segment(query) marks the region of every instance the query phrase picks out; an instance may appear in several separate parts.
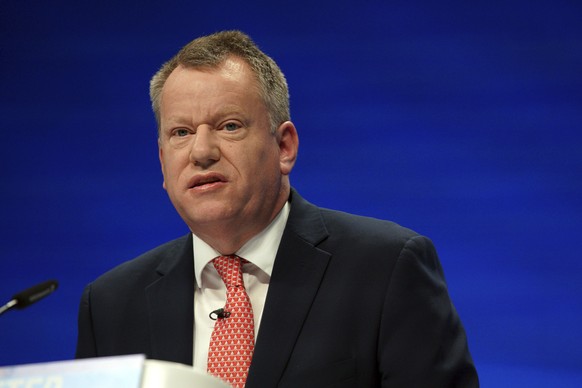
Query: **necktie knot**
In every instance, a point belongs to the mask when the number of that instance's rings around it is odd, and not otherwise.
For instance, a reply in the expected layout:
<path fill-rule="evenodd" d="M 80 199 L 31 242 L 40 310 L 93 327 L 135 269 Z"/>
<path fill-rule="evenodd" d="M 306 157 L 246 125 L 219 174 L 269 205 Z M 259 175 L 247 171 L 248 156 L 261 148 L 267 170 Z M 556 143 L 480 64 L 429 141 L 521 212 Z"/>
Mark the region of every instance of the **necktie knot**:
<path fill-rule="evenodd" d="M 221 278 L 226 285 L 227 289 L 231 287 L 244 287 L 242 275 L 242 265 L 247 262 L 247 261 L 235 255 L 231 255 L 227 256 L 219 256 L 213 259 L 213 264 Z"/>

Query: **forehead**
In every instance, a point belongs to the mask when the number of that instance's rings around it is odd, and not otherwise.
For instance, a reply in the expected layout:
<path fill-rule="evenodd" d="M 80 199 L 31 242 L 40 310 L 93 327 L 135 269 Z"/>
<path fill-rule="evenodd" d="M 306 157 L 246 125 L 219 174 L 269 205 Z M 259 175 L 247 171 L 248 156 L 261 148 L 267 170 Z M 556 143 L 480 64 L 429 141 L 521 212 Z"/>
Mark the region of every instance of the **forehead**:
<path fill-rule="evenodd" d="M 256 97 L 261 98 L 261 95 L 259 83 L 250 67 L 244 60 L 235 57 L 228 58 L 216 67 L 193 68 L 180 65 L 174 69 L 165 82 L 160 95 L 160 108 L 163 110 L 164 105 L 177 99 L 189 98 L 201 103 L 214 97 L 222 97 L 234 93 L 254 100 Z"/>
<path fill-rule="evenodd" d="M 243 60 L 236 57 L 228 57 L 217 66 L 209 67 L 192 67 L 180 64 L 169 75 L 162 89 L 162 93 L 171 91 L 178 86 L 194 86 L 189 84 L 193 82 L 200 86 L 204 83 L 210 84 L 226 84 L 230 83 L 244 85 L 244 87 L 251 87 L 258 90 L 258 82 L 251 67 Z"/>
<path fill-rule="evenodd" d="M 239 58 L 226 59 L 219 67 L 207 68 L 191 68 L 179 65 L 170 75 L 164 84 L 160 98 L 160 117 L 162 122 L 177 117 L 194 115 L 200 118 L 200 115 L 213 114 L 224 111 L 228 107 L 243 111 L 254 110 L 259 107 L 265 108 L 256 77 L 248 64 Z"/>

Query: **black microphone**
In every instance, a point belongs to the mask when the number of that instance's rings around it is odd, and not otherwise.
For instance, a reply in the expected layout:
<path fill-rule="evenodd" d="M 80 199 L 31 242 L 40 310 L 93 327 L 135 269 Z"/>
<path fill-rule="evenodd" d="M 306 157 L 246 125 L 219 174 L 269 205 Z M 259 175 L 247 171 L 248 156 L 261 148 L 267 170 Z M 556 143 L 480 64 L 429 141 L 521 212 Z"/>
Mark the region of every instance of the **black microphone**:
<path fill-rule="evenodd" d="M 223 307 L 219 309 L 213 311 L 209 314 L 209 318 L 213 320 L 222 319 L 230 317 L 230 312 L 225 311 Z"/>
<path fill-rule="evenodd" d="M 0 314 L 2 314 L 8 310 L 14 307 L 20 309 L 27 307 L 32 304 L 47 296 L 56 290 L 58 286 L 58 282 L 55 280 L 49 280 L 29 288 L 14 295 L 10 301 L 3 306 L 0 307 Z"/>

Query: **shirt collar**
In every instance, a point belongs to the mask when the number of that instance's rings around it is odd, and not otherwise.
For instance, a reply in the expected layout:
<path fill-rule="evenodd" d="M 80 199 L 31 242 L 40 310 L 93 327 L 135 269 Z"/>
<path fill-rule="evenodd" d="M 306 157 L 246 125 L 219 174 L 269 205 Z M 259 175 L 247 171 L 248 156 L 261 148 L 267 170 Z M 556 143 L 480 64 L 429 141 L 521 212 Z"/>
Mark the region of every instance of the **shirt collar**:
<path fill-rule="evenodd" d="M 272 272 L 276 254 L 286 225 L 290 210 L 290 205 L 287 201 L 282 209 L 271 223 L 262 231 L 244 244 L 235 254 L 243 258 L 257 266 L 270 277 Z M 216 257 L 221 254 L 193 233 L 194 266 L 196 283 L 199 288 L 202 283 L 202 272 L 205 266 Z"/>

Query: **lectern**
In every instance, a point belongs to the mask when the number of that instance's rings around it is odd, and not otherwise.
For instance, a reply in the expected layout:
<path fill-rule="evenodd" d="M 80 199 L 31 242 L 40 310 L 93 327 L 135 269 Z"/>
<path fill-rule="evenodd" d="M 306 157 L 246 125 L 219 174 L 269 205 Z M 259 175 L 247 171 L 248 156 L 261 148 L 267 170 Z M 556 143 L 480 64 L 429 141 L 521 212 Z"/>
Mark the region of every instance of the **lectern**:
<path fill-rule="evenodd" d="M 0 388 L 147 388 L 229 388 L 230 386 L 218 379 L 194 369 L 190 366 L 163 361 L 151 360 L 146 360 L 143 355 L 131 355 L 56 362 L 0 367 Z"/>

